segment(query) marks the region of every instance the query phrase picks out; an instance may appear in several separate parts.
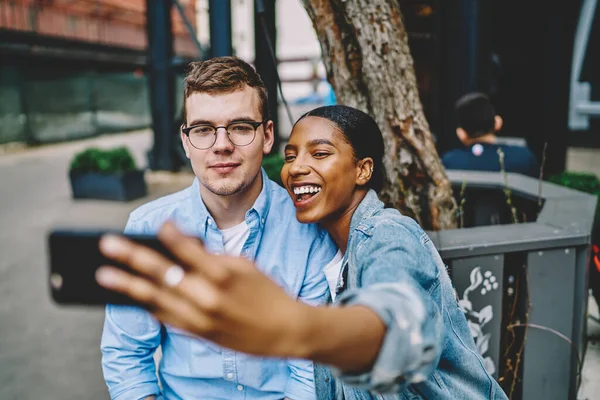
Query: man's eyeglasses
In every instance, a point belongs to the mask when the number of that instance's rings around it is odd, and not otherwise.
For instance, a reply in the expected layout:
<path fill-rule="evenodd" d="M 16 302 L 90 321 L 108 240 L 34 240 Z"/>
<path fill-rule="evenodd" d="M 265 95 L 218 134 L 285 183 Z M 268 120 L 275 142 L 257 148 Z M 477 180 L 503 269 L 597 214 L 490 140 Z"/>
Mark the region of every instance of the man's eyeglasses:
<path fill-rule="evenodd" d="M 217 132 L 220 127 L 226 130 L 229 140 L 236 146 L 246 146 L 251 144 L 255 138 L 257 129 L 269 119 L 265 119 L 259 122 L 255 121 L 235 121 L 225 126 L 214 126 L 207 124 L 203 124 L 186 127 L 182 127 L 182 131 L 188 138 L 193 147 L 202 150 L 211 148 L 216 143 L 217 137 Z"/>

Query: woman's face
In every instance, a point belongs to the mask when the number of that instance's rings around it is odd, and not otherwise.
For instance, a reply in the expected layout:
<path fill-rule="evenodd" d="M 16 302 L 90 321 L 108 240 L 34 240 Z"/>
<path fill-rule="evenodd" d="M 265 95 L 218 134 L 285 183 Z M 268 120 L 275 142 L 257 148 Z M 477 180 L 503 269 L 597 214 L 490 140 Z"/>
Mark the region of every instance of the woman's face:
<path fill-rule="evenodd" d="M 285 148 L 285 162 L 281 172 L 281 178 L 296 207 L 296 214 L 298 221 L 305 223 L 321 223 L 336 219 L 351 205 L 357 184 L 357 180 L 360 170 L 352 148 L 345 139 L 343 135 L 332 122 L 324 118 L 308 116 L 304 118 L 297 123 L 293 129 L 288 143 Z"/>

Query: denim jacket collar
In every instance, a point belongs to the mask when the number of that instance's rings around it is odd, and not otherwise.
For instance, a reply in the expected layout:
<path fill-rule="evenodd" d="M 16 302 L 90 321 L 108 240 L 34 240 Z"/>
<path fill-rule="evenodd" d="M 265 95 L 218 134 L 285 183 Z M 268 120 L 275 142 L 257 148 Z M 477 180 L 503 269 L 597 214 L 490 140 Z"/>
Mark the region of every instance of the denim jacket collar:
<path fill-rule="evenodd" d="M 376 192 L 372 189 L 369 190 L 355 211 L 353 215 L 351 220 L 350 231 L 350 238 L 352 237 L 352 233 L 361 226 L 362 222 L 366 219 L 370 217 L 378 210 L 384 208 L 383 204 L 379 199 Z"/>
<path fill-rule="evenodd" d="M 272 185 L 274 184 L 269 178 L 263 168 L 261 168 L 262 184 L 262 189 L 252 207 L 246 213 L 246 221 L 252 213 L 256 213 L 259 219 L 261 227 L 264 227 L 264 224 L 269 213 L 272 195 Z M 197 176 L 192 183 L 192 195 L 193 209 L 198 213 L 199 219 L 199 226 L 200 232 L 206 232 L 208 221 L 213 219 L 206 207 L 202 199 L 200 191 L 200 184 Z"/>
<path fill-rule="evenodd" d="M 353 242 L 354 232 L 357 230 L 367 231 L 369 227 L 364 225 L 364 221 L 370 217 L 378 210 L 384 208 L 383 204 L 379 199 L 376 192 L 370 188 L 366 195 L 355 210 L 351 220 L 347 249 L 343 257 L 341 272 L 340 270 L 341 277 L 336 288 L 336 296 L 340 295 L 347 289 L 348 281 L 348 260 L 350 251 L 353 247 Z"/>

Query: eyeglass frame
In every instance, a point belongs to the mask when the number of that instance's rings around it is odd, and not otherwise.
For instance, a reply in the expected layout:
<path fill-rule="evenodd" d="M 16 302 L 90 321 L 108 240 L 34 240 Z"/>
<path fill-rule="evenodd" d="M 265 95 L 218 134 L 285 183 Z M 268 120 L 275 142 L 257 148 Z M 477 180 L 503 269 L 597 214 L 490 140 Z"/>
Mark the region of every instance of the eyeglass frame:
<path fill-rule="evenodd" d="M 269 117 L 267 117 L 261 121 L 245 120 L 237 120 L 231 122 L 225 126 L 224 125 L 214 126 L 210 124 L 199 124 L 188 127 L 185 127 L 186 124 L 182 124 L 181 129 L 183 133 L 187 136 L 190 143 L 193 147 L 199 150 L 207 150 L 213 147 L 217 140 L 217 133 L 219 128 L 224 128 L 227 134 L 227 138 L 234 146 L 239 147 L 244 147 L 249 145 L 253 143 L 255 139 L 258 128 L 262 125 L 269 121 Z M 252 140 L 248 144 L 242 145 L 238 145 L 231 140 L 230 135 L 228 128 L 232 125 L 242 123 L 246 123 L 250 125 L 254 128 L 254 134 Z M 214 136 L 214 140 L 212 144 L 208 147 L 204 148 L 200 148 L 194 145 L 191 140 L 189 136 L 191 130 L 201 126 L 213 128 L 215 130 L 213 134 Z"/>

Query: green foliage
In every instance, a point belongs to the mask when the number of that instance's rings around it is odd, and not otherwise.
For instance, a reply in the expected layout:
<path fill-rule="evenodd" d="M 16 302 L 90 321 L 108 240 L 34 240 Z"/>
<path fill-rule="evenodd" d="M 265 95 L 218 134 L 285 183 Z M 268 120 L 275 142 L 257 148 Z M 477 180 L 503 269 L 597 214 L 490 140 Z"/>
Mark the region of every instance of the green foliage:
<path fill-rule="evenodd" d="M 548 181 L 559 185 L 567 187 L 594 195 L 598 197 L 598 201 L 595 218 L 595 231 L 600 233 L 600 180 L 597 176 L 593 174 L 573 172 L 564 172 L 561 174 L 549 177 Z"/>
<path fill-rule="evenodd" d="M 284 163 L 284 160 L 281 154 L 276 153 L 263 158 L 262 165 L 270 179 L 274 181 L 283 186 L 281 181 L 280 174 L 282 167 Z"/>
<path fill-rule="evenodd" d="M 75 155 L 70 165 L 70 172 L 92 172 L 108 174 L 132 171 L 136 170 L 135 161 L 129 150 L 125 147 L 119 147 L 110 149 L 89 148 Z"/>

